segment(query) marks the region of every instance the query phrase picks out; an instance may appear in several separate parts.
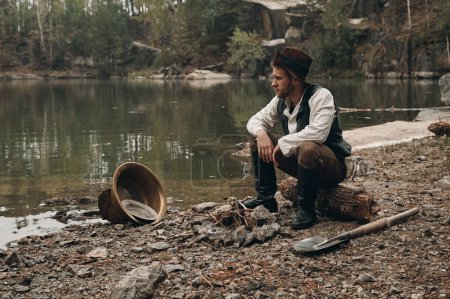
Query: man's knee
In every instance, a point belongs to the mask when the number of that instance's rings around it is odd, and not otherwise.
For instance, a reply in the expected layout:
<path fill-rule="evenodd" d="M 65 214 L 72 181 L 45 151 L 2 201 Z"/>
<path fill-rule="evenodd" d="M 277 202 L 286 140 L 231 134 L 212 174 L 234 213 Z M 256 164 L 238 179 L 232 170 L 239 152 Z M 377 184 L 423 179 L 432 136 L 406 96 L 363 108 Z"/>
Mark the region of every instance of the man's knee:
<path fill-rule="evenodd" d="M 317 143 L 309 141 L 304 141 L 300 143 L 300 144 L 297 148 L 296 152 L 298 159 L 299 164 L 308 169 L 316 169 L 321 167 L 323 163 L 323 161 L 321 161 L 320 156 L 318 152 L 319 146 Z"/>

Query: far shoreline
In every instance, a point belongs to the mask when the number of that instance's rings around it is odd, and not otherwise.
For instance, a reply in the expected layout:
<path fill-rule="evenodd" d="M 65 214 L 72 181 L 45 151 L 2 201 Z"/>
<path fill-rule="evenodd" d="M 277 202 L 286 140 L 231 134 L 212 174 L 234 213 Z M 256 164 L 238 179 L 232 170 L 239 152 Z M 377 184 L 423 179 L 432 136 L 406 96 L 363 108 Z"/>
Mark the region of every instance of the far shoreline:
<path fill-rule="evenodd" d="M 251 76 L 244 74 L 238 75 L 225 72 L 219 72 L 200 69 L 197 69 L 192 71 L 175 75 L 167 75 L 162 72 L 157 71 L 141 73 L 135 72 L 125 76 L 113 75 L 106 77 L 98 76 L 95 71 L 84 70 L 80 71 L 0 71 L 0 81 L 39 80 L 59 80 L 82 79 L 117 80 L 153 80 L 157 81 L 184 80 L 218 80 L 222 79 L 226 80 L 241 79 L 264 80 L 270 80 L 271 74 L 256 76 Z M 420 74 L 425 72 L 419 72 L 418 74 L 408 77 L 398 73 L 392 74 L 388 73 L 378 76 L 352 77 L 348 76 L 340 77 L 310 76 L 309 81 L 319 80 L 340 79 L 378 81 L 390 80 L 401 81 L 438 81 L 440 77 L 435 73 L 430 72 L 430 75 Z"/>

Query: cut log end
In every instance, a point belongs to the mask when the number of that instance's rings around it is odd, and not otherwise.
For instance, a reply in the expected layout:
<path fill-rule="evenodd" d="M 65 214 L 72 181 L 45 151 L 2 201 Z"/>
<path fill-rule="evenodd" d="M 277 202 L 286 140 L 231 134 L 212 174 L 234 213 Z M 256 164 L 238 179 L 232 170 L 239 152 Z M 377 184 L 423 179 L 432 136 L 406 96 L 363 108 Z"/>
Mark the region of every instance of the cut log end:
<path fill-rule="evenodd" d="M 436 122 L 438 123 L 433 123 L 428 126 L 428 130 L 437 135 L 438 136 L 446 135 L 450 135 L 450 122 L 441 120 L 442 121 Z"/>

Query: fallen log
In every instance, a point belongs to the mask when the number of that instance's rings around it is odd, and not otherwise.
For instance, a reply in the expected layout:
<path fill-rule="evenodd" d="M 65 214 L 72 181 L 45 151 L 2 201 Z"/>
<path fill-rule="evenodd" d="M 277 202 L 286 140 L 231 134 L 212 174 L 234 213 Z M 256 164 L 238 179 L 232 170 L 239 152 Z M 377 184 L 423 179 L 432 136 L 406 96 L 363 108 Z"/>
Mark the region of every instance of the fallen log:
<path fill-rule="evenodd" d="M 379 210 L 373 197 L 366 192 L 364 188 L 352 186 L 347 184 L 342 183 L 331 189 L 320 189 L 316 203 L 316 208 L 323 214 L 341 220 L 355 220 L 359 222 L 369 222 Z M 290 177 L 280 182 L 279 187 L 282 196 L 288 200 L 295 202 L 297 194 L 296 186 L 298 181 L 294 178 Z"/>

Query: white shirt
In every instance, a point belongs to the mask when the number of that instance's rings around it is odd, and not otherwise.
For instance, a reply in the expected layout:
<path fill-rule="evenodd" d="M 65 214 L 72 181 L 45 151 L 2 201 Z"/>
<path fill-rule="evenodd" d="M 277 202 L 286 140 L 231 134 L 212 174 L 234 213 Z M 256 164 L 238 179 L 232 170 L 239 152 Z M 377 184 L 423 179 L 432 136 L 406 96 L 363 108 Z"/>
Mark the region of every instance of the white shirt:
<path fill-rule="evenodd" d="M 283 154 L 288 157 L 294 153 L 296 147 L 303 141 L 313 141 L 321 144 L 326 141 L 329 134 L 336 111 L 332 94 L 327 88 L 320 88 L 309 100 L 310 113 L 309 124 L 301 132 L 296 132 L 297 128 L 297 123 L 296 119 L 303 97 L 295 107 L 293 113 L 289 113 L 289 108 L 291 104 L 289 100 L 285 99 L 286 108 L 283 112 L 288 119 L 288 126 L 289 134 L 282 137 L 278 140 L 278 144 Z M 260 130 L 270 131 L 280 120 L 277 111 L 277 106 L 279 99 L 276 95 L 266 106 L 250 118 L 247 124 L 247 131 L 254 136 Z"/>

